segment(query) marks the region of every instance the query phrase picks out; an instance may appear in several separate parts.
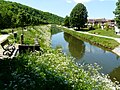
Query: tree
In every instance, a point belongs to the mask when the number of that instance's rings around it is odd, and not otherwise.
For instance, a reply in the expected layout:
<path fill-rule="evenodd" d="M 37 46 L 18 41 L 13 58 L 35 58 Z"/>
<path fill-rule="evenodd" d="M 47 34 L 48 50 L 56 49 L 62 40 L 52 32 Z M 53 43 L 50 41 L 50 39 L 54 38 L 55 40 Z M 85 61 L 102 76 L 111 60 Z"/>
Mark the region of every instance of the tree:
<path fill-rule="evenodd" d="M 69 17 L 67 16 L 66 15 L 64 22 L 64 26 L 65 26 L 69 27 L 70 25 L 69 21 Z"/>
<path fill-rule="evenodd" d="M 78 3 L 73 9 L 70 14 L 70 25 L 73 27 L 77 27 L 78 29 L 78 30 L 83 27 L 84 27 L 84 26 L 87 21 L 87 15 L 88 13 L 86 8 L 82 3 Z"/>
<path fill-rule="evenodd" d="M 50 23 L 53 24 L 62 24 L 64 20 L 65 19 L 61 17 L 48 12 L 45 12 L 29 7 L 15 2 L 0 0 L 0 29 L 9 28 L 20 27 L 20 26 L 22 27 L 30 25 L 46 24 Z"/>
<path fill-rule="evenodd" d="M 116 23 L 120 29 L 120 0 L 118 0 L 118 2 L 116 4 L 116 8 L 114 12 L 113 12 L 115 15 L 115 19 Z"/>
<path fill-rule="evenodd" d="M 22 11 L 18 13 L 17 20 L 18 18 L 17 23 L 20 24 L 23 28 L 26 24 L 27 18 L 25 11 Z"/>

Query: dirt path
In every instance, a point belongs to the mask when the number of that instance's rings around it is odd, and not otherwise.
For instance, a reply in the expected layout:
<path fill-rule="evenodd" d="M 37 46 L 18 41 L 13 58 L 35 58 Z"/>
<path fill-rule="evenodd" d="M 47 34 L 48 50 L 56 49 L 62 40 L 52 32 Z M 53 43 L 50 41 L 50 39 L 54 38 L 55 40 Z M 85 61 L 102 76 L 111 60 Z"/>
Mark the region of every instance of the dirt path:
<path fill-rule="evenodd" d="M 77 31 L 77 32 L 90 35 L 93 36 L 95 36 L 105 38 L 112 39 L 118 42 L 119 44 L 120 42 L 120 38 L 115 38 L 113 37 L 100 35 L 96 34 L 92 34 L 87 32 Z"/>
<path fill-rule="evenodd" d="M 0 43 L 4 40 L 8 38 L 9 35 L 7 34 L 5 35 L 0 35 Z"/>
<path fill-rule="evenodd" d="M 87 32 L 80 31 L 76 31 L 76 32 L 84 34 L 88 34 L 88 35 L 100 37 L 105 38 L 112 39 L 118 42 L 119 44 L 120 42 L 120 38 L 116 38 L 108 36 L 98 35 L 99 34 L 94 34 Z M 75 31 L 75 30 L 71 28 L 64 27 L 62 28 L 66 28 L 70 30 Z M 63 26 L 59 26 L 57 27 L 61 27 Z"/>
<path fill-rule="evenodd" d="M 6 39 L 8 38 L 9 34 L 5 34 L 7 35 L 0 35 L 0 43 Z M 4 58 L 3 57 L 3 50 L 0 44 L 0 59 Z"/>

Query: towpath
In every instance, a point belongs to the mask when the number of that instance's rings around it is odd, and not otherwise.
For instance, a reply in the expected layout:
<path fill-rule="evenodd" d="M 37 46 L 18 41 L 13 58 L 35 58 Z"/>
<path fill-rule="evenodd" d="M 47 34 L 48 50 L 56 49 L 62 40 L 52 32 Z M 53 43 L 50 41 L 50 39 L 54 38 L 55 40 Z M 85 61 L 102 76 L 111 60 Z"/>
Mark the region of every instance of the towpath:
<path fill-rule="evenodd" d="M 6 35 L 0 35 L 0 43 L 4 41 L 4 40 L 8 38 L 9 34 L 4 34 Z M 0 59 L 4 58 L 3 57 L 3 50 L 0 44 Z"/>
<path fill-rule="evenodd" d="M 4 34 L 6 35 L 0 35 L 0 43 L 4 40 L 8 38 L 9 34 Z"/>

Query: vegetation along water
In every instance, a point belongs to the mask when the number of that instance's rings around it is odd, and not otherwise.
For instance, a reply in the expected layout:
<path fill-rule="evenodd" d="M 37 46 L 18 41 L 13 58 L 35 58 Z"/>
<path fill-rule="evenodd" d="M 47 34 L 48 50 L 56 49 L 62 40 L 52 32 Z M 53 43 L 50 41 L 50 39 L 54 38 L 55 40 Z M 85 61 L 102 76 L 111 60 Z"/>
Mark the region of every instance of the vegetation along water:
<path fill-rule="evenodd" d="M 21 34 L 24 35 L 24 45 L 33 45 L 36 38 L 37 38 L 40 46 L 40 51 L 30 52 L 19 54 L 15 57 L 11 59 L 12 58 L 5 58 L 0 60 L 0 90 L 63 90 L 115 90 L 119 90 L 120 88 L 119 82 L 116 81 L 112 82 L 109 76 L 99 73 L 100 68 L 98 64 L 102 65 L 106 69 L 101 69 L 101 72 L 105 73 L 109 73 L 110 76 L 117 77 L 115 73 L 119 70 L 119 57 L 108 51 L 106 51 L 95 46 L 91 45 L 87 42 L 75 38 L 68 33 L 64 33 L 70 30 L 64 30 L 64 32 L 56 33 L 62 28 L 58 28 L 53 24 L 59 24 L 63 25 L 64 18 L 61 17 L 48 12 L 44 12 L 18 3 L 8 1 L 0 0 L 0 34 L 10 34 L 8 38 L 11 43 L 21 44 L 21 37 L 20 39 Z M 70 15 L 67 20 L 68 20 L 66 25 L 71 25 L 67 27 L 77 27 L 78 31 L 82 29 L 87 21 L 87 12 L 88 14 L 86 7 L 82 3 L 78 3 L 73 9 Z M 112 41 L 113 42 L 109 44 L 105 44 L 106 48 L 111 49 L 118 45 L 116 42 Z M 14 30 L 17 34 L 17 36 L 15 39 L 13 34 L 10 33 Z M 105 56 L 109 55 L 113 60 L 108 62 L 109 57 Z M 100 62 L 101 57 L 97 54 L 99 54 L 104 57 L 102 59 Z M 61 45 L 63 45 L 64 50 L 60 49 Z M 102 41 L 100 38 L 95 41 Z M 108 42 L 109 41 L 105 40 L 105 41 L 101 43 Z M 73 34 L 78 37 L 74 32 Z M 94 51 L 100 51 L 97 53 Z M 86 64 L 82 64 L 83 61 Z M 89 64 L 90 61 L 93 64 Z M 56 44 L 58 46 L 56 49 Z M 78 11 L 81 10 L 81 12 Z M 108 63 L 108 65 L 105 64 Z M 108 60 L 103 60 L 106 59 Z"/>
<path fill-rule="evenodd" d="M 52 48 L 54 48 L 61 47 L 64 54 L 69 55 L 75 58 L 75 62 L 79 64 L 79 63 L 81 64 L 85 63 L 83 64 L 92 64 L 96 63 L 102 67 L 102 69 L 100 71 L 101 73 L 108 74 L 110 75 L 112 80 L 114 81 L 114 78 L 116 78 L 116 80 L 120 81 L 119 74 L 120 58 L 115 54 L 111 52 L 106 50 L 106 49 L 101 48 L 98 46 L 93 45 L 80 39 L 78 39 L 73 36 L 69 34 L 64 32 L 62 32 L 52 35 Z"/>

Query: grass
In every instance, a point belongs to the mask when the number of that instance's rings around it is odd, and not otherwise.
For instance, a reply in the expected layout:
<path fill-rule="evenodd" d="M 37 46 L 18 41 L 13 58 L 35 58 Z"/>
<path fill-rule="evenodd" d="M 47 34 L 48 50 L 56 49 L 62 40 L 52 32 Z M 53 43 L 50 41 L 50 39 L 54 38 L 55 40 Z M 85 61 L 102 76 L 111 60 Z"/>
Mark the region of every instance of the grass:
<path fill-rule="evenodd" d="M 27 31 L 23 31 L 24 37 L 24 44 L 29 45 L 34 45 L 34 39 L 37 38 L 39 43 L 42 48 L 46 48 L 46 46 L 49 47 L 50 45 L 50 37 L 49 39 L 50 35 L 50 26 L 46 25 L 43 25 L 39 26 L 29 26 L 27 27 Z M 17 29 L 13 29 L 17 31 L 17 37 L 15 40 L 14 35 L 15 34 L 10 35 L 9 39 L 11 43 L 14 43 L 16 40 L 16 43 L 19 43 L 20 45 L 21 41 L 22 28 L 15 28 Z"/>
<path fill-rule="evenodd" d="M 20 27 L 16 28 L 13 28 L 15 29 L 11 28 L 0 30 L 0 34 L 7 34 L 12 33 L 12 30 L 15 32 L 19 30 L 20 29 L 22 28 Z"/>
<path fill-rule="evenodd" d="M 99 67 L 96 63 L 95 65 L 77 65 L 74 63 L 74 59 L 73 59 L 62 54 L 60 49 L 56 50 L 48 49 L 41 54 L 40 52 L 29 53 L 22 55 L 19 56 L 13 59 L 14 60 L 8 59 L 0 61 L 0 69 L 1 67 L 0 76 L 0 90 L 43 90 L 112 90 L 112 88 L 113 88 L 117 90 L 118 87 L 108 79 L 106 75 L 101 75 L 98 71 Z"/>
<path fill-rule="evenodd" d="M 102 35 L 104 36 L 108 36 L 118 38 L 120 38 L 120 36 L 115 34 L 115 31 L 111 29 L 107 30 L 106 29 L 102 30 L 101 29 L 98 29 L 94 30 L 88 31 L 89 33 Z"/>
<path fill-rule="evenodd" d="M 7 34 L 12 32 L 12 29 L 3 29 L 5 30 L 1 30 L 0 33 L 3 34 Z"/>
<path fill-rule="evenodd" d="M 61 49 L 58 49 L 54 50 L 49 47 L 42 52 L 36 51 L 38 52 L 27 53 L 22 55 L 22 54 L 17 57 L 13 58 L 12 60 L 10 59 L 0 60 L 0 90 L 63 90 L 110 90 L 115 89 L 117 90 L 119 87 L 114 83 L 110 81 L 111 80 L 107 78 L 107 75 L 102 75 L 98 72 L 99 68 L 100 67 L 96 64 L 92 65 L 78 65 L 74 63 L 74 59 L 70 57 L 66 56 L 62 53 Z M 48 42 L 50 39 L 50 27 L 48 26 L 33 26 L 35 27 L 28 27 L 28 31 L 25 32 L 26 38 L 30 40 L 29 43 L 30 45 L 33 41 L 31 39 L 35 37 L 36 33 L 41 32 L 41 36 L 40 40 L 44 40 L 46 41 L 41 41 L 41 45 L 46 45 L 47 48 L 47 43 L 51 44 Z M 19 42 L 19 39 L 16 41 Z M 12 39 L 12 35 L 10 38 Z M 68 31 L 69 33 L 69 30 L 65 30 Z M 19 35 L 19 30 L 18 33 Z"/>
<path fill-rule="evenodd" d="M 79 39 L 82 39 L 91 43 L 92 44 L 94 44 L 101 47 L 105 48 L 109 50 L 113 50 L 115 47 L 119 46 L 119 43 L 114 40 L 105 38 L 97 37 L 98 36 L 93 36 L 85 34 L 79 33 L 74 30 L 70 30 L 66 28 L 62 28 L 62 27 L 60 28 L 64 30 L 62 31 L 66 31 L 65 32 L 70 34 Z"/>

